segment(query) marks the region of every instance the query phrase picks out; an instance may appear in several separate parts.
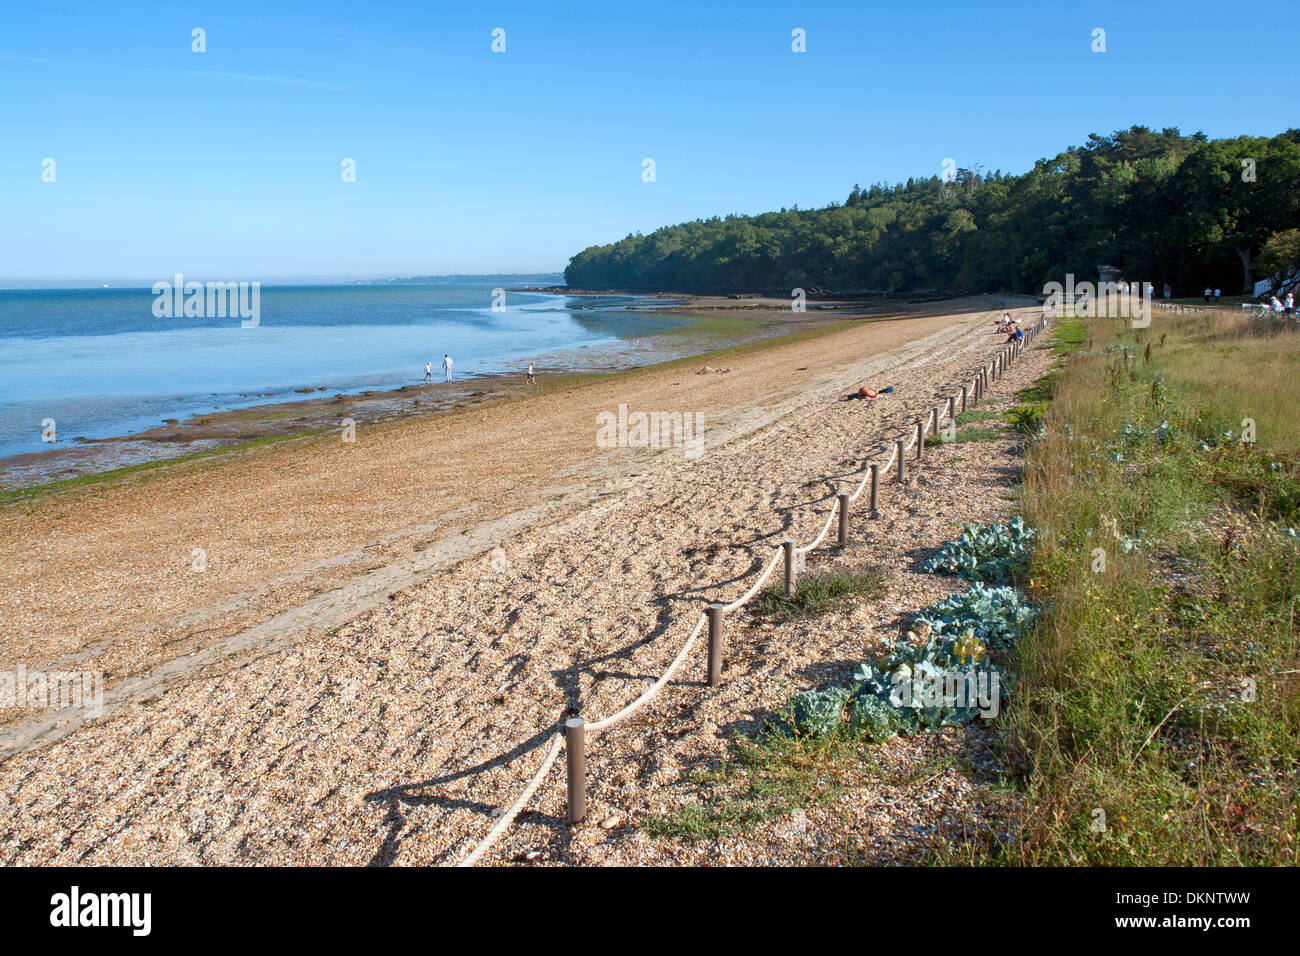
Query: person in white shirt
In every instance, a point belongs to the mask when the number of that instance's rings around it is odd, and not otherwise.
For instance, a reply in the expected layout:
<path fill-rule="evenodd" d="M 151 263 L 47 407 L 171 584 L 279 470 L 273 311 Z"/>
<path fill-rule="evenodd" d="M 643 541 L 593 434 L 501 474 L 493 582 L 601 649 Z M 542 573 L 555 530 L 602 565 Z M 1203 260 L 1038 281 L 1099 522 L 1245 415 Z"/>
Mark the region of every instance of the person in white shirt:
<path fill-rule="evenodd" d="M 536 385 L 534 365 L 531 361 L 527 369 L 527 383 Z"/>
<path fill-rule="evenodd" d="M 1285 313 L 1289 316 L 1294 313 L 1294 297 L 1292 293 L 1287 293 L 1283 304 Z"/>
<path fill-rule="evenodd" d="M 424 383 L 432 383 L 432 378 L 431 369 L 432 367 L 431 362 L 426 362 L 426 366 L 424 378 Z"/>
<path fill-rule="evenodd" d="M 449 354 L 445 354 L 443 359 L 442 366 L 445 372 L 445 382 L 452 382 L 452 372 L 454 367 L 454 363 Z"/>

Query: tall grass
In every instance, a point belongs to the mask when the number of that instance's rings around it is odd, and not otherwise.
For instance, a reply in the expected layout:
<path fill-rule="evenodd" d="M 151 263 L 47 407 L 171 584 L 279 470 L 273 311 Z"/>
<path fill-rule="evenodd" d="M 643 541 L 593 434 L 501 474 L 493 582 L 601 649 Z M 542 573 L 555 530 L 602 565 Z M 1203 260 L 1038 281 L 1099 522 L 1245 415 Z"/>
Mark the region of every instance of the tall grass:
<path fill-rule="evenodd" d="M 1271 864 L 1295 862 L 1300 816 L 1295 777 L 1300 761 L 1300 670 L 1295 612 L 1300 590 L 1300 559 L 1291 527 L 1300 525 L 1300 336 L 1225 316 L 1182 320 L 1158 317 L 1150 329 L 1136 331 L 1113 319 L 1063 321 L 1057 343 L 1080 347 L 1054 377 L 1041 435 L 1028 447 L 1020 503 L 1027 522 L 1040 530 L 1031 575 L 1047 611 L 1036 630 L 1019 645 L 1008 740 L 1025 789 L 1015 843 L 990 852 L 1001 861 L 1028 864 Z M 1243 419 L 1253 419 L 1256 442 L 1242 443 Z"/>

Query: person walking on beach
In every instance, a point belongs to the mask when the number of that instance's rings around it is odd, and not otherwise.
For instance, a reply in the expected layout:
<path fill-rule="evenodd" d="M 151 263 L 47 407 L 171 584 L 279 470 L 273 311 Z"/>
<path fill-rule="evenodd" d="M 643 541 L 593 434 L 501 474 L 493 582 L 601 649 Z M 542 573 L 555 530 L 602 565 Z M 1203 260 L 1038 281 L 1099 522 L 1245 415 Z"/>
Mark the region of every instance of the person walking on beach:
<path fill-rule="evenodd" d="M 449 354 L 445 354 L 443 359 L 442 366 L 445 372 L 445 382 L 452 382 L 452 374 L 454 363 Z"/>
<path fill-rule="evenodd" d="M 535 385 L 536 383 L 535 379 L 534 364 L 530 362 L 529 366 L 528 366 L 526 375 L 528 384 Z"/>
<path fill-rule="evenodd" d="M 424 378 L 424 383 L 428 384 L 432 383 L 431 362 L 426 362 L 426 366 Z"/>

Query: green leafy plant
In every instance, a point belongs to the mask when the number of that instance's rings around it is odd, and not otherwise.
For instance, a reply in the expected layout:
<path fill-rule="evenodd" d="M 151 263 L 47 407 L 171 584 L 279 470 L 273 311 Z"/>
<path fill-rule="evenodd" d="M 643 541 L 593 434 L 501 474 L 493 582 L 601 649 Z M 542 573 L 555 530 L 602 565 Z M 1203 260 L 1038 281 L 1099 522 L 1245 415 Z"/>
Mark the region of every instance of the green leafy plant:
<path fill-rule="evenodd" d="M 833 688 L 806 690 L 796 694 L 791 698 L 789 706 L 790 718 L 788 727 L 795 734 L 801 736 L 821 737 L 836 731 L 842 724 L 850 694 L 846 688 Z"/>
<path fill-rule="evenodd" d="M 951 595 L 918 615 L 909 631 L 891 644 L 882 656 L 857 667 L 851 686 L 806 690 L 792 696 L 786 708 L 788 718 L 777 723 L 778 731 L 796 736 L 819 738 L 843 733 L 872 742 L 881 742 L 898 733 L 917 733 L 969 721 L 1000 702 L 1003 686 L 1001 674 L 990 662 L 989 648 L 1005 648 L 1029 628 L 1038 611 L 1011 587 L 987 588 L 978 582 L 967 593 Z"/>
<path fill-rule="evenodd" d="M 1007 420 L 1016 431 L 1026 435 L 1038 435 L 1042 428 L 1042 420 L 1046 407 L 1046 403 L 1032 403 L 1018 406 L 1007 412 Z"/>
<path fill-rule="evenodd" d="M 1012 587 L 989 587 L 978 581 L 970 589 L 962 593 L 953 594 L 923 610 L 914 623 L 914 627 L 924 627 L 932 634 L 948 638 L 968 633 L 984 647 L 1006 648 L 1027 631 L 1037 617 L 1037 608 Z"/>
<path fill-rule="evenodd" d="M 978 522 L 967 526 L 958 539 L 944 543 L 937 554 L 922 564 L 922 570 L 932 573 L 946 573 L 969 579 L 1000 583 L 1011 578 L 1014 571 L 1026 562 L 1034 533 L 1018 516 L 1006 524 L 984 525 Z"/>

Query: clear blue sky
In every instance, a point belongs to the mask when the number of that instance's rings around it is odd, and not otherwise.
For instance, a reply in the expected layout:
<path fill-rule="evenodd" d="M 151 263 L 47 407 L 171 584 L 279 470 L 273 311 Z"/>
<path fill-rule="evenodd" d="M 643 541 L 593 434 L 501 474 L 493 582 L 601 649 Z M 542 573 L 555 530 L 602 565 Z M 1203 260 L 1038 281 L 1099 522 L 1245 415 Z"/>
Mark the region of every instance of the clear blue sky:
<path fill-rule="evenodd" d="M 1294 0 L 1143 2 L 898 3 L 642 2 L 539 3 L 222 3 L 7 3 L 0 46 L 0 278 L 167 277 L 272 279 L 288 277 L 559 270 L 584 246 L 692 218 L 841 201 L 855 184 L 937 174 L 944 158 L 1014 172 L 1097 133 L 1140 124 L 1220 135 L 1273 134 L 1300 122 L 1300 5 Z M 357 183 L 340 182 L 342 159 L 356 159 Z M 506 53 L 491 53 L 491 30 L 506 29 Z M 194 27 L 206 29 L 207 53 L 190 51 Z M 791 52 L 791 30 L 806 30 L 807 53 Z M 1090 51 L 1095 27 L 1106 29 L 1107 53 Z M 640 180 L 644 157 L 656 159 L 657 182 Z M 41 183 L 41 162 L 56 160 L 56 183 Z"/>

